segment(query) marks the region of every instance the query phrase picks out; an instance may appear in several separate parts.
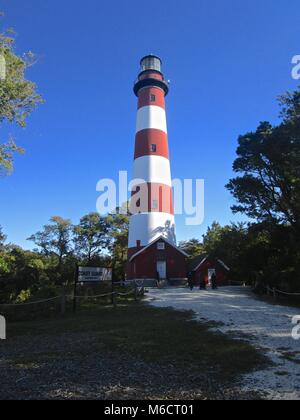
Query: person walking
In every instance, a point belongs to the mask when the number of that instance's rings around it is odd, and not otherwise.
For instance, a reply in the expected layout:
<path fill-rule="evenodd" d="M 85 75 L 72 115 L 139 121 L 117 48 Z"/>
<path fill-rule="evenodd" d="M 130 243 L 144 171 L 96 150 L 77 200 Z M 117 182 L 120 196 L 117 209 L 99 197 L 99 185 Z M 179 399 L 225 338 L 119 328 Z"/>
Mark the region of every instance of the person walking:
<path fill-rule="evenodd" d="M 160 274 L 157 270 L 157 282 L 156 283 L 158 288 L 160 288 Z"/>
<path fill-rule="evenodd" d="M 191 291 L 192 291 L 194 287 L 193 280 L 193 273 L 191 272 L 189 272 L 187 278 L 188 276 L 188 284 Z"/>
<path fill-rule="evenodd" d="M 213 273 L 211 279 L 211 281 L 212 289 L 215 290 L 217 289 L 217 278 L 215 273 Z"/>

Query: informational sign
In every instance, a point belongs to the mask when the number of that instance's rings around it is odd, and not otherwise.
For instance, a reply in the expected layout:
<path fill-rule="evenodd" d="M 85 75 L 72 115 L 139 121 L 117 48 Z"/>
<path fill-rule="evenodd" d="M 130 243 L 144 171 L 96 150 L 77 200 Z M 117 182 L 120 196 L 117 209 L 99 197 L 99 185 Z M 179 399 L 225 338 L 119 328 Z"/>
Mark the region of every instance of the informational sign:
<path fill-rule="evenodd" d="M 95 267 L 79 267 L 78 272 L 78 282 L 81 283 L 94 282 L 111 281 L 112 279 L 112 270 L 107 268 Z"/>

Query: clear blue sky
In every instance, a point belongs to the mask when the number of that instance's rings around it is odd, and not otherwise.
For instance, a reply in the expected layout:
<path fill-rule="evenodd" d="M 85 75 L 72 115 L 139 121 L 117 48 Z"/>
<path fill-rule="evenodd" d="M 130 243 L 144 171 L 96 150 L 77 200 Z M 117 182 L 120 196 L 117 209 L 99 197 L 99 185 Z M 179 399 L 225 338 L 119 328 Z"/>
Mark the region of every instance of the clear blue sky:
<path fill-rule="evenodd" d="M 4 24 L 17 30 L 17 52 L 32 50 L 38 55 L 39 61 L 28 73 L 28 77 L 37 83 L 46 103 L 32 115 L 25 130 L 10 129 L 18 141 L 27 151 L 26 155 L 17 158 L 15 173 L 10 177 L 0 180 L 0 222 L 8 236 L 9 241 L 28 247 L 27 237 L 38 230 L 53 215 L 60 215 L 78 222 L 81 215 L 94 210 L 98 194 L 94 188 L 99 178 L 115 178 L 119 170 L 132 170 L 136 109 L 136 99 L 132 92 L 133 82 L 137 74 L 139 61 L 142 56 L 151 52 L 161 56 L 164 62 L 164 72 L 172 83 L 167 101 L 168 123 L 173 177 L 188 178 L 204 178 L 206 183 L 205 223 L 198 228 L 184 226 L 183 218 L 177 217 L 178 240 L 201 236 L 212 221 L 217 220 L 223 224 L 240 218 L 231 214 L 232 199 L 224 187 L 231 176 L 238 135 L 254 129 L 261 120 L 277 121 L 278 109 L 275 99 L 282 92 L 296 88 L 297 82 L 291 78 L 291 57 L 300 53 L 299 31 L 300 21 L 299 0 L 168 0 L 149 2 L 130 0 L 50 0 L 0 0 L 0 9 L 6 13 Z"/>

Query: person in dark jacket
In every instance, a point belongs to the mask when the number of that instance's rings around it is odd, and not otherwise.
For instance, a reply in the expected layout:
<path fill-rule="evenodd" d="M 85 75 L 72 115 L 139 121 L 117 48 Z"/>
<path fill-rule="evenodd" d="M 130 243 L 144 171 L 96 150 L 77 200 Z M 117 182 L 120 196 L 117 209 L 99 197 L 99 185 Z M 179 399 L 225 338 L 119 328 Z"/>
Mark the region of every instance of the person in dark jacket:
<path fill-rule="evenodd" d="M 212 289 L 215 290 L 217 289 L 217 278 L 215 273 L 213 273 L 211 279 L 211 281 Z"/>
<path fill-rule="evenodd" d="M 160 275 L 158 271 L 157 272 L 157 277 L 156 284 L 159 289 L 160 286 Z"/>
<path fill-rule="evenodd" d="M 189 272 L 187 277 L 188 279 L 188 284 L 191 291 L 192 291 L 194 287 L 193 280 L 193 273 L 191 272 Z"/>

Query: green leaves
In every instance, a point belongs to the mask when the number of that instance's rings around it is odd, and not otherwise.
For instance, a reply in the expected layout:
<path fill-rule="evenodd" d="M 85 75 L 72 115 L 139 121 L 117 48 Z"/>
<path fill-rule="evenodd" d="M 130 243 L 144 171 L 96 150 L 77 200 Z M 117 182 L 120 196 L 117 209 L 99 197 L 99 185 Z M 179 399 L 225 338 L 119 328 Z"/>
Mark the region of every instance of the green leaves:
<path fill-rule="evenodd" d="M 41 104 L 43 101 L 41 97 L 37 92 L 36 85 L 32 82 L 26 79 L 25 74 L 26 69 L 34 63 L 34 55 L 30 52 L 21 57 L 14 52 L 14 43 L 13 30 L 9 29 L 4 33 L 0 33 L 0 53 L 2 61 L 2 67 L 5 62 L 5 71 L 2 73 L 6 76 L 0 79 L 0 124 L 6 122 L 17 125 L 25 128 L 27 119 L 37 105 Z M 11 173 L 13 169 L 13 160 L 15 153 L 22 153 L 25 151 L 19 147 L 11 140 L 0 145 L 0 171 L 5 174 Z"/>
<path fill-rule="evenodd" d="M 202 254 L 203 254 L 204 250 L 203 244 L 197 239 L 195 238 L 189 240 L 180 242 L 179 245 L 179 246 L 182 250 L 188 254 L 190 260 L 192 260 Z"/>
<path fill-rule="evenodd" d="M 234 171 L 242 175 L 230 180 L 227 187 L 239 204 L 232 207 L 233 212 L 240 212 L 260 222 L 269 221 L 288 224 L 299 230 L 300 226 L 300 98 L 300 90 L 286 95 L 281 97 L 282 113 L 283 121 L 278 127 L 273 127 L 267 122 L 261 123 L 255 132 L 248 133 L 239 137 L 239 145 L 237 151 L 237 158 L 233 165 Z"/>
<path fill-rule="evenodd" d="M 59 264 L 61 264 L 63 257 L 67 255 L 70 250 L 70 246 L 72 227 L 71 221 L 69 219 L 65 219 L 59 216 L 53 216 L 50 220 L 50 224 L 45 225 L 42 230 L 31 236 L 28 240 L 33 241 L 42 251 L 46 255 L 53 253 L 57 255 L 59 259 Z"/>
<path fill-rule="evenodd" d="M 100 256 L 102 249 L 108 245 L 108 225 L 104 217 L 101 216 L 97 213 L 89 213 L 89 214 L 81 218 L 79 224 L 75 226 L 73 230 L 74 234 L 75 251 L 81 258 L 85 259 L 89 262 L 96 256 Z"/>
<path fill-rule="evenodd" d="M 13 168 L 13 158 L 15 153 L 23 154 L 24 153 L 24 149 L 20 147 L 17 146 L 13 140 L 14 139 L 10 139 L 7 143 L 4 144 L 0 144 L 0 174 L 9 174 L 12 172 Z"/>

